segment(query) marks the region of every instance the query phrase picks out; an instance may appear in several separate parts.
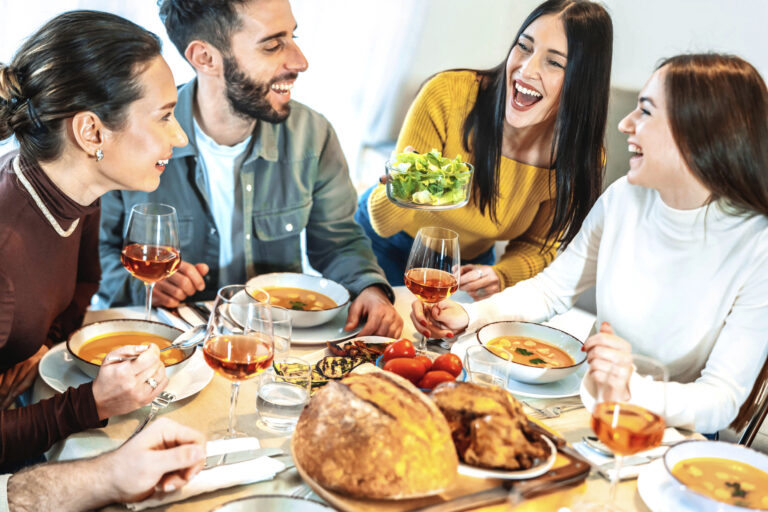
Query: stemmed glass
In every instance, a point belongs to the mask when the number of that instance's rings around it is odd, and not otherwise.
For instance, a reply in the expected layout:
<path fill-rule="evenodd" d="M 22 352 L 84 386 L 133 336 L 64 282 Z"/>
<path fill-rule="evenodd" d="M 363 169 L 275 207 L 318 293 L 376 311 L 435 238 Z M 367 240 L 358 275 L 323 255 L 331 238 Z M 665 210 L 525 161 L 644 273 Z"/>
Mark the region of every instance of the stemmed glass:
<path fill-rule="evenodd" d="M 233 438 L 246 436 L 235 429 L 236 407 L 240 382 L 254 377 L 272 365 L 274 353 L 274 338 L 268 294 L 262 290 L 256 290 L 259 298 L 267 297 L 265 302 L 258 301 L 246 292 L 243 285 L 233 285 L 221 288 L 218 292 L 208 323 L 203 352 L 206 363 L 218 374 L 231 381 L 231 392 L 228 427 L 226 432 L 215 432 L 212 438 Z"/>
<path fill-rule="evenodd" d="M 415 238 L 407 261 L 404 279 L 405 286 L 422 302 L 426 304 L 434 304 L 446 299 L 458 289 L 460 276 L 460 254 L 458 234 L 451 230 L 438 227 L 424 227 L 419 230 Z M 417 344 L 417 350 L 422 351 L 426 349 L 427 340 L 423 335 Z"/>
<path fill-rule="evenodd" d="M 575 510 L 609 510 L 618 511 L 622 510 L 615 502 L 616 490 L 622 465 L 623 457 L 659 446 L 664 436 L 667 398 L 666 393 L 666 386 L 668 379 L 668 371 L 663 364 L 652 358 L 632 353 L 632 381 L 643 387 L 643 395 L 652 397 L 652 404 L 647 400 L 642 400 L 643 406 L 624 401 L 625 396 L 614 396 L 617 392 L 613 390 L 598 390 L 597 401 L 592 414 L 592 429 L 600 440 L 614 452 L 615 467 L 612 473 L 608 503 L 590 503 Z"/>
<path fill-rule="evenodd" d="M 156 282 L 168 277 L 176 271 L 181 261 L 178 222 L 175 207 L 157 203 L 144 203 L 133 206 L 130 215 L 121 255 L 121 263 L 133 276 L 144 282 L 146 290 L 145 318 L 150 321 L 153 288 Z"/>

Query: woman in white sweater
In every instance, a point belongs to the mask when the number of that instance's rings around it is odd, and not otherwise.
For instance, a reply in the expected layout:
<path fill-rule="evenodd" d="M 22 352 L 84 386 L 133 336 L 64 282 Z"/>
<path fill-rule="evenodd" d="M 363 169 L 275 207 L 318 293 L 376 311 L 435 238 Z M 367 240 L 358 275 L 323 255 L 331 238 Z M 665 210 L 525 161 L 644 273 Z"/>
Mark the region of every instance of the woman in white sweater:
<path fill-rule="evenodd" d="M 631 374 L 630 352 L 651 356 L 667 364 L 672 382 L 668 385 L 667 424 L 712 433 L 728 426 L 743 427 L 754 411 L 758 387 L 766 380 L 768 344 L 768 90 L 756 70 L 749 63 L 732 56 L 706 54 L 676 56 L 662 63 L 642 89 L 636 109 L 621 121 L 618 128 L 629 137 L 630 171 L 603 193 L 570 246 L 544 272 L 488 299 L 463 307 L 449 300 L 429 308 L 415 301 L 411 318 L 427 335 L 443 337 L 499 320 L 543 321 L 568 310 L 583 291 L 596 284 L 597 318 L 602 330 L 585 342 L 590 370 L 587 376 L 600 388 L 611 390 L 625 400 L 641 401 L 641 397 L 653 397 L 654 389 L 637 389 L 650 384 L 615 376 Z"/>

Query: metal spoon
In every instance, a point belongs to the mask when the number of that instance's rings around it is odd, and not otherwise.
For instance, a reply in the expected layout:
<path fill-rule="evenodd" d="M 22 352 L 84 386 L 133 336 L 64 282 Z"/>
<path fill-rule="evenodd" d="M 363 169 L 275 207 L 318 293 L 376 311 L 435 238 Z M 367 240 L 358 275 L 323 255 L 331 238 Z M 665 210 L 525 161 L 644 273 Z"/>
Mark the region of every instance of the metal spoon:
<path fill-rule="evenodd" d="M 207 326 L 201 324 L 188 331 L 184 332 L 174 339 L 171 345 L 160 350 L 162 352 L 175 348 L 182 349 L 189 348 L 197 344 L 203 340 L 205 336 Z M 136 355 L 132 355 L 130 356 L 108 356 L 104 359 L 104 363 L 131 361 L 139 357 Z"/>

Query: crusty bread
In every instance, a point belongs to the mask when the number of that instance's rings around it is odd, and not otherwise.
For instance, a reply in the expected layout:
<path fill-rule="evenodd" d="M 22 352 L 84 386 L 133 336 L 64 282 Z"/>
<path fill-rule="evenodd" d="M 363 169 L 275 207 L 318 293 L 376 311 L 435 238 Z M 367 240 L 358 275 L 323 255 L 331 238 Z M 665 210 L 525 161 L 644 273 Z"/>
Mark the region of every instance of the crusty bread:
<path fill-rule="evenodd" d="M 297 424 L 293 440 L 294 459 L 307 474 L 323 487 L 358 497 L 383 499 L 425 495 L 448 487 L 457 474 L 458 458 L 452 442 L 449 428 L 443 415 L 429 399 L 407 380 L 388 372 L 375 372 L 361 375 L 352 375 L 339 382 L 333 380 L 317 392 L 303 412 Z"/>

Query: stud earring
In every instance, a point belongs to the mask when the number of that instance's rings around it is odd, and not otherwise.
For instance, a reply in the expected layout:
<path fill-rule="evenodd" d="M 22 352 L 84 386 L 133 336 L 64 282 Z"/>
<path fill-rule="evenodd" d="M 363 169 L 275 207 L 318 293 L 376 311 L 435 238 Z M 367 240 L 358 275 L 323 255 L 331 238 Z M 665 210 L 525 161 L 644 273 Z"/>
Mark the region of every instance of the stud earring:
<path fill-rule="evenodd" d="M 102 149 L 98 148 L 100 149 L 97 149 L 95 154 L 96 158 L 97 161 L 101 161 L 103 159 L 104 155 Z"/>

